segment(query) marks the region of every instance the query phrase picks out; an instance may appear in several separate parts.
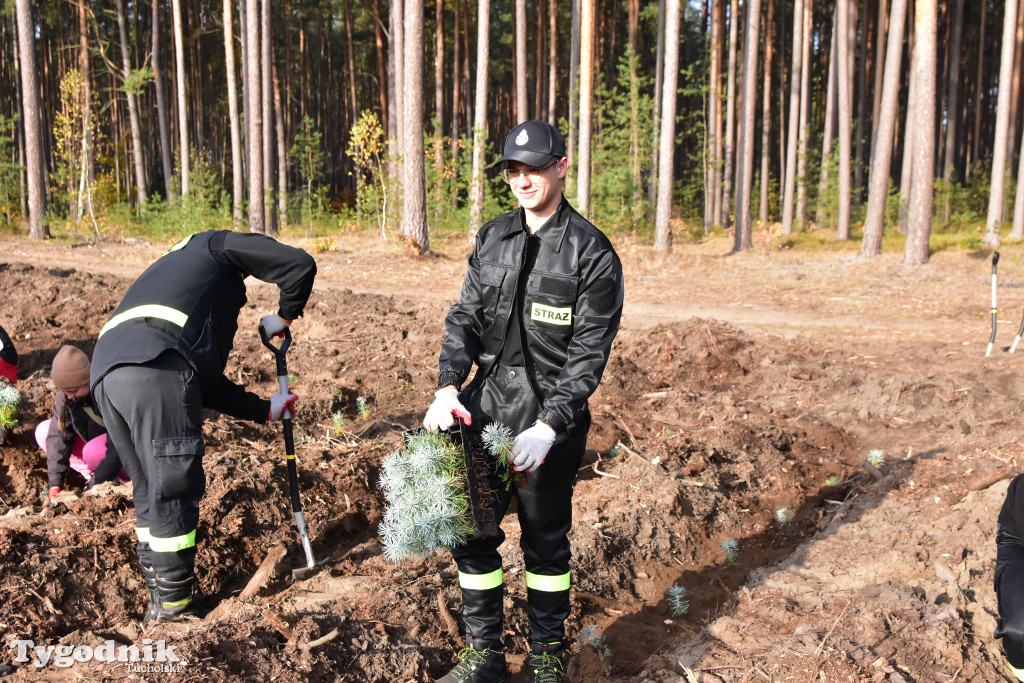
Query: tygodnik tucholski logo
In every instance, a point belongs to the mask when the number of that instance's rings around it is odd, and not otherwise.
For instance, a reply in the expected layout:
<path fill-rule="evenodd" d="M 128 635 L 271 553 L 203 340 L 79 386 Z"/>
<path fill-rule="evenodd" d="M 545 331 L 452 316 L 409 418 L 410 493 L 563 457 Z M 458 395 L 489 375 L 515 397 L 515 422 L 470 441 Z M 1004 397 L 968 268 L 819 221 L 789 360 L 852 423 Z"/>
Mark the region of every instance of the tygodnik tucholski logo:
<path fill-rule="evenodd" d="M 106 640 L 94 648 L 88 645 L 37 645 L 31 640 L 12 640 L 9 647 L 16 651 L 13 662 L 25 664 L 31 662 L 37 669 L 52 665 L 61 668 L 72 667 L 75 663 L 98 662 L 117 662 L 126 664 L 129 673 L 184 673 L 187 662 L 181 660 L 175 652 L 176 645 L 169 646 L 162 640 L 143 639 L 140 645 L 119 645 L 113 640 Z"/>

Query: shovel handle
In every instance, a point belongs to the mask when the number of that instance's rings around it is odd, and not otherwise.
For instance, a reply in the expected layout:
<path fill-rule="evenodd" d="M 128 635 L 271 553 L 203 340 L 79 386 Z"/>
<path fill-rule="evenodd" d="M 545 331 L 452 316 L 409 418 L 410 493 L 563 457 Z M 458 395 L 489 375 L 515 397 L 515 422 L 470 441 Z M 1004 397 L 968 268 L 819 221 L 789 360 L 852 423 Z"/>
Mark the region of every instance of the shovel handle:
<path fill-rule="evenodd" d="M 291 338 L 290 329 L 286 326 L 283 332 L 284 338 L 280 346 L 275 346 L 268 336 L 264 327 L 260 326 L 259 332 L 263 345 L 269 349 L 275 356 L 277 372 L 278 377 L 287 377 L 287 371 L 286 354 L 291 342 Z M 286 388 L 286 384 L 283 390 L 283 392 Z"/>

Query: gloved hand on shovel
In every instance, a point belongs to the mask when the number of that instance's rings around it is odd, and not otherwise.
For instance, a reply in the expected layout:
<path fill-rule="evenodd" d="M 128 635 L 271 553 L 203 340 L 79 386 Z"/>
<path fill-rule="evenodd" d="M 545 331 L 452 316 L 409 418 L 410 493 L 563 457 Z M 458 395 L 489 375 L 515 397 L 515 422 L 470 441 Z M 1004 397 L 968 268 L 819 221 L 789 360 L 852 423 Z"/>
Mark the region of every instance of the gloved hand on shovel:
<path fill-rule="evenodd" d="M 294 415 L 295 411 L 294 406 L 298 396 L 292 393 L 284 393 L 278 392 L 273 395 L 270 400 L 271 405 L 267 420 L 272 421 L 281 420 L 284 412 L 287 410 L 290 415 Z"/>
<path fill-rule="evenodd" d="M 428 410 L 424 418 L 424 426 L 433 433 L 439 429 L 445 431 L 454 424 L 455 416 L 461 418 L 466 425 L 470 425 L 472 421 L 471 415 L 459 400 L 458 392 L 454 386 L 449 385 L 435 392 L 435 400 Z"/>
<path fill-rule="evenodd" d="M 264 329 L 268 338 L 279 337 L 283 337 L 285 329 L 290 325 L 292 321 L 284 319 L 275 313 L 261 318 L 259 323 L 259 327 Z"/>

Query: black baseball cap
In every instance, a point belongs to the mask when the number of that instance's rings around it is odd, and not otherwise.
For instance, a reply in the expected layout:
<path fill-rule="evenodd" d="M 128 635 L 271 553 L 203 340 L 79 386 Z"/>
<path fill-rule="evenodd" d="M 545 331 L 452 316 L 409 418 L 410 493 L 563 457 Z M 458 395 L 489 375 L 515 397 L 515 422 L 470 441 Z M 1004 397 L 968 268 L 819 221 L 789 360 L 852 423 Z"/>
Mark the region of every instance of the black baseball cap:
<path fill-rule="evenodd" d="M 566 156 L 564 139 L 558 130 L 552 125 L 546 122 L 535 120 L 528 120 L 514 127 L 505 139 L 504 154 L 496 163 L 515 161 L 533 167 L 539 168 L 549 164 L 554 159 L 559 159 Z"/>

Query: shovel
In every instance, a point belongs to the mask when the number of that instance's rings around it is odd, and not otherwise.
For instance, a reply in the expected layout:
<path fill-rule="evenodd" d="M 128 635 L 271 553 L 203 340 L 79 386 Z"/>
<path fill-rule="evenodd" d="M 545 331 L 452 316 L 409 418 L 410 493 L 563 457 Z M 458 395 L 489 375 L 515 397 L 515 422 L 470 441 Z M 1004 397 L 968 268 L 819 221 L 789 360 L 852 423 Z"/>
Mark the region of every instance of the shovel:
<path fill-rule="evenodd" d="M 310 541 L 302 511 L 299 493 L 292 424 L 290 411 L 285 409 L 282 419 L 292 509 L 305 555 L 307 567 L 292 570 L 292 578 L 301 578 L 314 569 L 317 564 L 314 559 Z M 264 328 L 260 327 L 259 332 L 263 344 L 275 354 L 280 393 L 288 394 L 288 375 L 286 361 L 286 354 L 291 342 L 290 330 L 285 326 L 284 339 L 280 347 L 275 347 L 268 337 Z"/>

